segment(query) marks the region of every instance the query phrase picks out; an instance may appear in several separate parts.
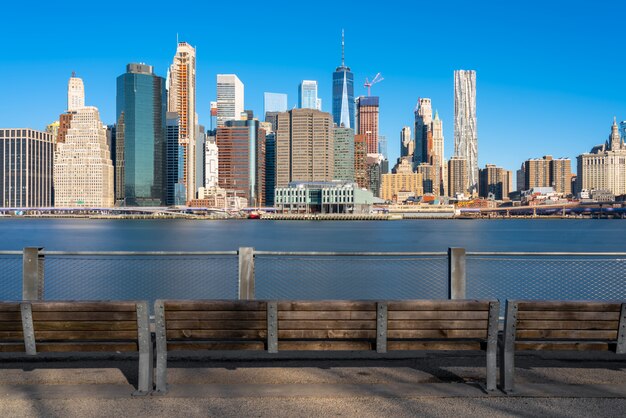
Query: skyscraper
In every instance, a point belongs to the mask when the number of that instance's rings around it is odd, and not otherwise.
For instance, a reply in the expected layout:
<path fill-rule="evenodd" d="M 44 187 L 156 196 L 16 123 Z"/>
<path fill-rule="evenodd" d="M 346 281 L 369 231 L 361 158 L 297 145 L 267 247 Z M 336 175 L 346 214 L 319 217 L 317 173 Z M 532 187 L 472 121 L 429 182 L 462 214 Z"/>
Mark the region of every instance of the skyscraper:
<path fill-rule="evenodd" d="M 453 156 L 448 163 L 448 196 L 455 198 L 461 194 L 466 195 L 468 190 L 468 179 L 467 160 L 463 157 Z"/>
<path fill-rule="evenodd" d="M 141 64 L 128 64 L 126 73 L 117 77 L 117 119 L 116 134 L 117 152 L 116 161 L 122 169 L 117 172 L 124 187 L 118 193 L 117 199 L 121 198 L 125 206 L 159 206 L 165 204 L 165 188 L 166 106 L 167 97 L 165 79 L 154 74 L 152 66 Z"/>
<path fill-rule="evenodd" d="M 168 112 L 177 112 L 179 126 L 178 133 L 183 152 L 183 169 L 186 200 L 189 201 L 195 198 L 196 172 L 195 164 L 197 159 L 195 155 L 197 118 L 196 111 L 196 50 L 186 42 L 179 42 L 173 63 L 170 67 L 169 75 Z"/>
<path fill-rule="evenodd" d="M 167 112 L 166 119 L 166 204 L 169 206 L 177 205 L 175 206 L 185 205 L 187 197 L 184 175 L 184 148 L 179 139 L 179 118 L 177 112 Z"/>
<path fill-rule="evenodd" d="M 571 163 L 570 159 L 564 158 L 559 158 L 555 159 L 549 155 L 539 159 L 530 159 L 524 162 L 523 168 L 524 176 L 524 190 L 528 190 L 538 187 L 553 187 L 557 193 L 561 193 L 567 196 L 572 193 L 571 186 Z"/>
<path fill-rule="evenodd" d="M 72 73 L 72 77 L 68 80 L 67 103 L 67 109 L 69 112 L 85 107 L 85 98 L 84 85 L 82 79 L 75 76 L 75 73 Z"/>
<path fill-rule="evenodd" d="M 484 169 L 479 169 L 479 181 L 480 179 L 479 195 L 485 198 L 492 197 L 496 200 L 502 200 L 508 197 L 509 191 L 510 175 L 509 171 L 492 164 L 487 164 Z"/>
<path fill-rule="evenodd" d="M 54 161 L 54 201 L 56 207 L 112 207 L 114 203 L 114 172 L 106 136 L 107 127 L 100 121 L 98 108 L 90 106 L 85 106 L 66 112 L 71 116 L 70 125 L 66 132 L 64 142 L 57 145 Z"/>
<path fill-rule="evenodd" d="M 217 74 L 217 126 L 220 127 L 224 126 L 225 122 L 229 120 L 239 120 L 244 109 L 244 85 L 235 74 Z"/>
<path fill-rule="evenodd" d="M 218 168 L 219 154 L 216 140 L 215 131 L 211 131 L 206 137 L 205 148 L 205 176 L 204 185 L 205 189 L 213 188 L 218 186 L 219 171 Z"/>
<path fill-rule="evenodd" d="M 432 112 L 431 99 L 427 98 L 420 98 L 415 109 L 415 142 L 414 165 L 415 167 L 421 163 L 430 163 L 429 159 L 429 155 L 432 149 Z"/>
<path fill-rule="evenodd" d="M 367 145 L 367 154 L 378 154 L 379 126 L 379 98 L 375 96 L 362 96 L 357 99 L 357 114 L 356 118 L 357 122 L 357 134 L 365 136 Z"/>
<path fill-rule="evenodd" d="M 344 33 L 342 29 L 342 57 L 341 66 L 337 67 L 333 74 L 332 109 L 333 121 L 338 126 L 343 126 L 347 128 L 355 128 L 355 111 L 353 78 L 353 74 L 350 69 L 345 64 L 345 48 Z"/>
<path fill-rule="evenodd" d="M 350 128 L 334 127 L 334 179 L 337 180 L 355 181 L 354 168 L 354 158 L 355 154 L 354 149 L 355 145 L 354 138 L 354 131 Z"/>
<path fill-rule="evenodd" d="M 411 138 L 411 128 L 408 126 L 404 126 L 401 131 L 400 140 L 401 138 L 401 157 L 410 157 L 411 161 L 414 154 L 415 146 L 415 142 Z"/>
<path fill-rule="evenodd" d="M 305 108 L 321 110 L 321 103 L 318 97 L 318 86 L 317 81 L 313 80 L 303 80 L 300 84 L 298 90 L 298 108 Z"/>
<path fill-rule="evenodd" d="M 455 123 L 454 128 L 454 152 L 455 156 L 465 158 L 467 162 L 468 178 L 469 184 L 469 192 L 473 194 L 477 192 L 478 184 L 478 157 L 476 103 L 476 71 L 472 70 L 458 70 L 454 72 L 454 90 L 455 98 L 454 107 L 455 111 L 454 116 Z"/>
<path fill-rule="evenodd" d="M 284 112 L 288 110 L 288 100 L 287 94 L 278 93 L 264 92 L 264 115 L 270 112 Z"/>
<path fill-rule="evenodd" d="M 52 196 L 54 140 L 51 133 L 28 129 L 0 129 L 0 207 L 51 207 L 53 203 Z"/>

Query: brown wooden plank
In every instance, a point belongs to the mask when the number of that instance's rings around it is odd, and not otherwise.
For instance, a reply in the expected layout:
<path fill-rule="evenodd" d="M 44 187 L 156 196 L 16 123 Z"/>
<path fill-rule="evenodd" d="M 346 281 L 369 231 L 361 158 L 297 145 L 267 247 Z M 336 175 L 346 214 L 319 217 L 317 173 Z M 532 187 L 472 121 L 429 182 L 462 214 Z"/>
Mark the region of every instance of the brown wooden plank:
<path fill-rule="evenodd" d="M 404 350 L 481 350 L 481 342 L 463 341 L 391 341 L 387 341 L 387 351 Z"/>
<path fill-rule="evenodd" d="M 262 301 L 237 301 L 215 300 L 164 300 L 164 306 L 166 311 L 169 310 L 192 311 L 196 310 L 203 311 L 251 311 L 266 310 L 266 302 Z"/>
<path fill-rule="evenodd" d="M 619 322 L 617 321 L 577 321 L 555 320 L 548 320 L 544 321 L 538 320 L 521 320 L 517 322 L 517 330 L 532 329 L 572 330 L 617 330 Z"/>
<path fill-rule="evenodd" d="M 0 331 L 0 341 L 5 340 L 14 340 L 23 339 L 23 332 L 21 331 Z"/>
<path fill-rule="evenodd" d="M 614 321 L 618 321 L 620 314 L 618 311 L 611 312 L 581 311 L 547 311 L 541 310 L 539 311 L 519 311 L 517 314 L 517 318 L 521 320 L 595 320 Z"/>
<path fill-rule="evenodd" d="M 234 342 L 168 342 L 167 347 L 168 351 L 173 351 L 180 350 L 184 351 L 209 350 L 221 350 L 225 351 L 234 350 L 265 350 L 265 344 L 260 341 L 236 341 Z"/>
<path fill-rule="evenodd" d="M 0 302 L 0 312 L 20 312 L 20 306 L 19 302 Z"/>
<path fill-rule="evenodd" d="M 592 339 L 613 340 L 617 340 L 617 330 L 612 331 L 602 330 L 518 330 L 516 333 L 516 338 L 521 339 L 543 339 L 543 338 L 580 340 L 581 339 Z"/>
<path fill-rule="evenodd" d="M 136 311 L 136 302 L 114 301 L 100 301 L 94 302 L 72 301 L 53 301 L 49 302 L 32 302 L 32 312 L 78 312 L 101 311 L 114 312 L 132 311 Z"/>
<path fill-rule="evenodd" d="M 14 342 L 12 343 L 4 343 L 0 344 L 0 353 L 24 352 L 25 352 L 25 346 L 23 342 Z"/>
<path fill-rule="evenodd" d="M 21 321 L 17 322 L 18 321 L 1 321 L 0 324 L 0 331 L 19 331 L 23 329 Z"/>
<path fill-rule="evenodd" d="M 69 343 L 65 342 L 55 343 L 37 343 L 37 351 L 40 352 L 138 352 L 138 347 L 137 343 L 100 343 L 102 342 L 94 343 Z"/>
<path fill-rule="evenodd" d="M 349 350 L 354 351 L 371 350 L 375 348 L 375 344 L 367 341 L 278 341 L 278 351 L 298 351 L 302 350 L 313 351 L 338 351 Z"/>
<path fill-rule="evenodd" d="M 417 330 L 440 329 L 487 329 L 488 320 L 406 320 L 390 320 L 388 323 L 388 330 L 393 330 L 412 329 Z"/>
<path fill-rule="evenodd" d="M 348 320 L 329 320 L 309 321 L 301 320 L 303 321 L 278 320 L 278 330 L 306 330 L 311 329 L 322 330 L 335 329 L 340 330 L 363 329 L 376 329 L 376 321 L 372 320 L 370 321 Z"/>
<path fill-rule="evenodd" d="M 450 311 L 488 310 L 490 301 L 471 300 L 417 300 L 415 301 L 388 301 L 388 311 L 408 311 L 417 310 Z"/>
<path fill-rule="evenodd" d="M 168 320 L 258 320 L 262 320 L 267 318 L 267 314 L 265 310 L 259 311 L 165 311 L 165 319 Z"/>
<path fill-rule="evenodd" d="M 470 311 L 440 311 L 388 311 L 388 320 L 425 320 L 429 319 L 438 320 L 461 319 L 468 320 L 488 320 L 488 310 Z"/>
<path fill-rule="evenodd" d="M 263 330 L 267 328 L 267 320 L 254 321 L 232 320 L 201 320 L 203 321 L 195 320 L 185 320 L 173 321 L 171 320 L 166 322 L 166 328 L 169 330 L 181 329 L 202 330 Z"/>
<path fill-rule="evenodd" d="M 278 339 L 376 339 L 376 330 L 284 330 L 278 329 Z"/>
<path fill-rule="evenodd" d="M 364 311 L 348 311 L 278 311 L 278 320 L 312 320 L 316 319 L 327 320 L 376 320 L 376 310 Z"/>
<path fill-rule="evenodd" d="M 528 350 L 559 350 L 582 351 L 608 351 L 612 350 L 610 343 L 602 342 L 569 342 L 565 343 L 551 342 L 516 342 L 515 349 L 523 351 Z"/>
<path fill-rule="evenodd" d="M 0 321 L 20 321 L 21 323 L 21 314 L 19 311 L 9 312 L 4 312 L 0 311 Z"/>
<path fill-rule="evenodd" d="M 611 312 L 620 311 L 621 306 L 620 303 L 610 302 L 586 301 L 518 301 L 518 312 L 524 310 L 539 310 L 556 311 L 560 310 L 581 311 L 602 311 Z"/>
<path fill-rule="evenodd" d="M 137 330 L 137 321 L 34 321 L 33 324 L 35 331 L 112 331 L 123 330 L 128 331 Z"/>
<path fill-rule="evenodd" d="M 103 320 L 106 321 L 136 321 L 136 311 L 117 312 L 106 311 L 92 312 L 88 311 L 82 312 L 33 312 L 33 320 L 36 321 L 99 321 Z"/>
<path fill-rule="evenodd" d="M 136 340 L 138 337 L 137 332 L 133 331 L 69 331 L 35 331 L 35 337 L 38 346 L 40 340 L 54 340 L 58 341 L 67 340 L 73 341 L 78 340 Z"/>
<path fill-rule="evenodd" d="M 278 311 L 358 311 L 376 310 L 376 302 L 368 301 L 285 301 L 281 302 L 278 302 Z"/>
<path fill-rule="evenodd" d="M 267 330 L 167 330 L 166 335 L 167 339 L 227 339 L 263 339 L 267 337 Z"/>
<path fill-rule="evenodd" d="M 487 330 L 443 330 L 440 329 L 436 330 L 388 330 L 388 338 L 393 339 L 404 339 L 427 338 L 439 338 L 443 339 L 450 338 L 470 338 L 483 339 L 487 338 Z"/>

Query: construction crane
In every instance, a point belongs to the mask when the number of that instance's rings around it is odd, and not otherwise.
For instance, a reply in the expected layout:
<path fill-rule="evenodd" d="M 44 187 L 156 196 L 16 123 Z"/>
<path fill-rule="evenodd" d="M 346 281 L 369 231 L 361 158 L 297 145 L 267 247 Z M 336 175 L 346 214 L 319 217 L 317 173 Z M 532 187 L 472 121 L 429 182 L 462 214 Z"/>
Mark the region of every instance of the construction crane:
<path fill-rule="evenodd" d="M 380 73 L 377 73 L 370 82 L 368 78 L 366 78 L 364 85 L 368 90 L 368 96 L 371 96 L 371 87 L 375 84 L 380 82 L 384 80 Z"/>

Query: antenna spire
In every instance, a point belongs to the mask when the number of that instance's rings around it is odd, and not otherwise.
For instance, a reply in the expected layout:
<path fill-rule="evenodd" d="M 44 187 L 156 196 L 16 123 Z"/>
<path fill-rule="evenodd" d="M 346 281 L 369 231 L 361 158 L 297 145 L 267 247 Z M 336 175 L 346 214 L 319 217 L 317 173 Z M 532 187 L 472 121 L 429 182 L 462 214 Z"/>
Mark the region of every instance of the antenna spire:
<path fill-rule="evenodd" d="M 344 29 L 342 29 L 342 44 L 341 42 L 342 48 L 342 67 L 345 67 L 345 48 L 344 33 Z"/>

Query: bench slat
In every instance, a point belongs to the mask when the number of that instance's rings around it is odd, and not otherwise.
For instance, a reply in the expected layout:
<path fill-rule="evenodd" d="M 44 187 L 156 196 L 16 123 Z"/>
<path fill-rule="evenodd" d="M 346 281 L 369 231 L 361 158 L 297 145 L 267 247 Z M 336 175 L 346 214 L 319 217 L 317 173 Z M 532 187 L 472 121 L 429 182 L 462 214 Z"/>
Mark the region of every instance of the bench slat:
<path fill-rule="evenodd" d="M 618 325 L 618 321 L 578 321 L 556 320 L 548 320 L 544 321 L 540 320 L 519 320 L 517 324 L 517 330 L 531 329 L 529 330 L 538 329 L 567 330 L 617 330 Z"/>
<path fill-rule="evenodd" d="M 138 347 L 137 343 L 109 342 L 82 343 L 60 342 L 56 343 L 46 342 L 42 343 L 38 341 L 37 346 L 37 352 L 138 352 Z"/>
<path fill-rule="evenodd" d="M 387 350 L 481 350 L 481 342 L 463 341 L 443 341 L 387 341 Z"/>
<path fill-rule="evenodd" d="M 279 320 L 278 325 L 278 330 L 309 330 L 307 329 L 319 330 L 338 329 L 342 330 L 359 329 L 376 329 L 376 321 L 372 320 L 371 321 L 349 320 L 326 320 L 312 321 L 300 320 L 302 321 Z"/>
<path fill-rule="evenodd" d="M 278 311 L 278 320 L 355 320 L 376 320 L 376 311 L 372 310 L 370 311 Z"/>
<path fill-rule="evenodd" d="M 68 302 L 38 302 L 32 302 L 32 312 L 96 312 L 100 311 L 113 312 L 126 312 L 130 311 L 134 312 L 136 309 L 136 302 L 115 302 L 111 301 L 93 302 L 72 301 Z"/>
<path fill-rule="evenodd" d="M 372 339 L 376 338 L 376 330 L 279 330 L 278 333 L 278 339 Z"/>
<path fill-rule="evenodd" d="M 474 329 L 487 330 L 488 320 L 409 320 L 390 320 L 388 323 L 388 330 L 400 330 L 405 329 L 420 330 L 439 329 L 443 330 L 462 329 Z"/>
<path fill-rule="evenodd" d="M 22 330 L 16 331 L 0 331 L 0 341 L 3 340 L 11 340 L 22 339 L 23 341 L 23 332 Z"/>
<path fill-rule="evenodd" d="M 552 350 L 556 351 L 558 350 L 581 351 L 612 351 L 613 344 L 605 342 L 533 342 L 517 341 L 515 345 L 516 350 L 524 351 L 531 350 Z"/>
<path fill-rule="evenodd" d="M 70 331 L 66 330 L 64 331 L 35 331 L 35 338 L 37 342 L 37 347 L 39 347 L 40 341 L 49 340 L 56 340 L 60 341 L 65 340 L 69 340 L 73 341 L 78 340 L 138 340 L 138 335 L 137 331 Z"/>
<path fill-rule="evenodd" d="M 0 302 L 0 312 L 20 312 L 20 307 L 19 303 L 13 302 Z"/>
<path fill-rule="evenodd" d="M 608 302 L 599 302 L 591 301 L 587 302 L 581 301 L 518 301 L 518 312 L 534 310 L 539 311 L 581 311 L 579 312 L 594 311 L 619 312 L 621 307 L 620 303 Z"/>
<path fill-rule="evenodd" d="M 516 317 L 521 320 L 592 320 L 615 321 L 619 321 L 619 312 L 587 311 L 579 312 L 581 311 L 519 311 Z"/>
<path fill-rule="evenodd" d="M 388 320 L 425 320 L 430 319 L 439 320 L 462 319 L 480 319 L 487 320 L 489 312 L 487 310 L 473 311 L 395 311 L 388 312 Z"/>
<path fill-rule="evenodd" d="M 120 330 L 129 331 L 137 330 L 137 321 L 67 321 L 63 322 L 59 321 L 34 321 L 33 325 L 34 325 L 35 332 L 40 331 L 116 331 Z"/>
<path fill-rule="evenodd" d="M 367 351 L 375 349 L 375 343 L 364 341 L 278 341 L 278 351 L 295 351 L 304 350 L 327 351 L 334 351 L 353 350 L 358 351 L 367 350 Z"/>
<path fill-rule="evenodd" d="M 97 311 L 92 312 L 86 311 L 81 311 L 77 312 L 33 312 L 33 321 L 136 321 L 136 311 L 117 312 L 113 311 Z"/>
<path fill-rule="evenodd" d="M 483 310 L 488 311 L 489 307 L 489 301 L 467 300 L 443 300 L 438 301 L 422 300 L 418 301 L 388 301 L 388 311 L 430 311 L 481 311 Z"/>
<path fill-rule="evenodd" d="M 209 300 L 205 301 L 169 300 L 171 301 L 164 301 L 165 306 L 165 310 L 177 311 L 266 311 L 266 302 L 262 301 L 233 301 L 217 300 L 213 301 Z"/>
<path fill-rule="evenodd" d="M 10 353 L 21 352 L 21 353 L 25 352 L 25 346 L 23 342 L 24 341 L 20 342 L 3 342 L 0 346 L 0 353 Z"/>
<path fill-rule="evenodd" d="M 362 301 L 300 301 L 288 302 L 284 301 L 282 302 L 278 302 L 278 311 L 348 311 L 376 311 L 376 302 Z"/>
<path fill-rule="evenodd" d="M 179 321 L 170 320 L 166 322 L 166 328 L 169 330 L 183 329 L 200 330 L 265 330 L 267 327 L 267 321 L 255 321 L 233 320 L 216 320 L 212 321 L 208 320 L 177 320 Z"/>
<path fill-rule="evenodd" d="M 4 321 L 0 322 L 0 331 L 20 331 L 24 328 L 22 328 L 21 320 L 17 321 L 13 321 L 13 322 L 8 321 Z"/>
<path fill-rule="evenodd" d="M 263 339 L 267 337 L 267 330 L 167 330 L 166 335 L 167 339 L 244 339 Z"/>
<path fill-rule="evenodd" d="M 165 318 L 167 321 L 174 320 L 247 320 L 253 320 L 257 319 L 262 320 L 266 318 L 266 311 L 165 311 Z"/>
<path fill-rule="evenodd" d="M 611 330 L 552 330 L 546 329 L 544 330 L 518 330 L 516 334 L 516 339 L 538 339 L 542 338 L 551 339 L 566 339 L 570 340 L 587 339 L 596 339 L 617 340 L 617 330 L 609 331 Z"/>
<path fill-rule="evenodd" d="M 388 330 L 388 339 L 408 339 L 431 338 L 440 338 L 444 339 L 449 338 L 468 338 L 487 339 L 487 329 L 481 330 Z"/>
<path fill-rule="evenodd" d="M 230 342 L 226 341 L 224 342 L 171 342 L 167 344 L 167 349 L 173 351 L 180 350 L 178 351 L 193 350 L 221 350 L 225 351 L 230 350 L 265 350 L 265 343 L 258 341 L 232 341 Z"/>
<path fill-rule="evenodd" d="M 12 312 L 8 312 L 0 311 L 0 321 L 20 321 L 21 323 L 21 313 L 18 311 Z"/>

